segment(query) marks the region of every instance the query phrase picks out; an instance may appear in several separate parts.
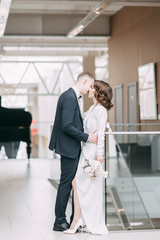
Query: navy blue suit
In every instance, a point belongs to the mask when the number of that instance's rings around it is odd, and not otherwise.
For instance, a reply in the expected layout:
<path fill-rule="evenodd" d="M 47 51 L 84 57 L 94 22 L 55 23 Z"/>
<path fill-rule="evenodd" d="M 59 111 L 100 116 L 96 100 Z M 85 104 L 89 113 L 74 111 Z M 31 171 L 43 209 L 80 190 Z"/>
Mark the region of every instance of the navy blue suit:
<path fill-rule="evenodd" d="M 59 224 L 66 222 L 66 217 L 65 212 L 69 197 L 72 187 L 72 181 L 75 176 L 78 164 L 81 147 L 81 141 L 86 142 L 88 138 L 88 134 L 84 133 L 83 126 L 83 122 L 80 111 L 77 97 L 75 91 L 70 87 L 68 90 L 62 93 L 58 101 L 55 119 L 53 128 L 51 138 L 49 145 L 49 150 L 55 150 L 55 152 L 61 155 L 61 174 L 60 183 L 58 189 L 55 210 L 56 219 L 55 222 Z"/>

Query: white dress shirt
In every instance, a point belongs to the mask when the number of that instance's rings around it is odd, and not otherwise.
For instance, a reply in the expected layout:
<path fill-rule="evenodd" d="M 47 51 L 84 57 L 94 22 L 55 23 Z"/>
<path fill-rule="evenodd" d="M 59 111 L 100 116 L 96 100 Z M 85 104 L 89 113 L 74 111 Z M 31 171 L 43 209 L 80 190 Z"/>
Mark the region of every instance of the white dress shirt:
<path fill-rule="evenodd" d="M 80 109 L 81 113 L 82 111 L 82 95 L 80 93 L 79 89 L 75 86 L 72 87 L 72 88 L 75 92 L 77 97 Z"/>
<path fill-rule="evenodd" d="M 80 93 L 79 89 L 75 86 L 72 87 L 72 88 L 75 92 L 78 100 L 79 96 L 80 98 Z"/>

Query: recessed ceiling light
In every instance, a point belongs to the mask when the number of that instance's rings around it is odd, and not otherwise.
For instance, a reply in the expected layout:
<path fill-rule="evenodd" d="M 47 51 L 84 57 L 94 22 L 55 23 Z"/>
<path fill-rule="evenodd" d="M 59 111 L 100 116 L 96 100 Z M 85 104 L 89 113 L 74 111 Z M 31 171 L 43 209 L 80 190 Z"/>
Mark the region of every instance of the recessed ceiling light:
<path fill-rule="evenodd" d="M 95 13 L 98 15 L 103 11 L 103 7 L 101 7 L 97 9 L 96 8 Z"/>
<path fill-rule="evenodd" d="M 73 35 L 68 35 L 68 38 L 73 38 Z"/>
<path fill-rule="evenodd" d="M 98 10 L 95 12 L 98 16 L 100 13 L 100 11 Z"/>
<path fill-rule="evenodd" d="M 84 29 L 84 25 L 80 25 L 79 27 L 80 29 Z"/>

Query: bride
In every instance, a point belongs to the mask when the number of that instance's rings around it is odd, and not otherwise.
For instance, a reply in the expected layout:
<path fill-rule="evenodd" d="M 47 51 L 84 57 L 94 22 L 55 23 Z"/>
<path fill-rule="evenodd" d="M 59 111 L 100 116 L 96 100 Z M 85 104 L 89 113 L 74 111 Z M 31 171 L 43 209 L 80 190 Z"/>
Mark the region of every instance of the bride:
<path fill-rule="evenodd" d="M 99 161 L 101 164 L 104 160 L 103 153 L 104 155 L 104 135 L 107 119 L 107 111 L 111 109 L 113 106 L 111 102 L 112 96 L 112 89 L 108 83 L 101 81 L 95 80 L 94 84 L 94 88 L 89 90 L 89 98 L 93 98 L 93 104 L 85 114 L 84 112 L 84 129 L 86 133 L 96 130 L 98 135 L 98 141 L 97 145 L 87 142 L 83 144 L 78 167 L 76 175 L 72 183 L 74 192 L 74 217 L 69 229 L 64 231 L 64 233 L 71 234 L 75 233 L 80 226 L 86 225 L 88 231 L 94 234 L 107 234 L 108 230 L 105 224 L 104 218 L 103 203 L 103 180 L 101 176 L 98 177 L 93 180 L 88 174 L 84 173 L 83 168 L 85 159 L 93 159 Z"/>

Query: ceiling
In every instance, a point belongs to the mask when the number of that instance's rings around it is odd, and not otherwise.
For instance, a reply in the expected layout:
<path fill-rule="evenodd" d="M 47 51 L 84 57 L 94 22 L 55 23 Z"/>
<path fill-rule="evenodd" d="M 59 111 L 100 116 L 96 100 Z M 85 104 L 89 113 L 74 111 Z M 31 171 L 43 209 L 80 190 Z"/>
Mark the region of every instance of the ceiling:
<path fill-rule="evenodd" d="M 121 9 L 126 6 L 160 6 L 160 0 L 109 0 L 103 1 L 91 0 L 85 1 L 87 0 L 43 0 L 45 1 L 37 0 L 12 0 L 9 11 L 9 13 L 5 28 L 4 36 L 0 38 L 0 53 L 7 56 L 26 55 L 71 55 L 78 54 L 82 55 L 88 54 L 96 54 L 97 50 L 99 52 L 107 51 L 107 41 L 110 36 L 110 17 Z M 76 26 L 80 31 L 76 36 L 69 37 L 70 32 L 75 29 Z M 101 4 L 105 4 L 103 9 L 97 14 L 95 14 L 95 9 Z M 72 50 L 77 48 L 77 52 Z"/>

